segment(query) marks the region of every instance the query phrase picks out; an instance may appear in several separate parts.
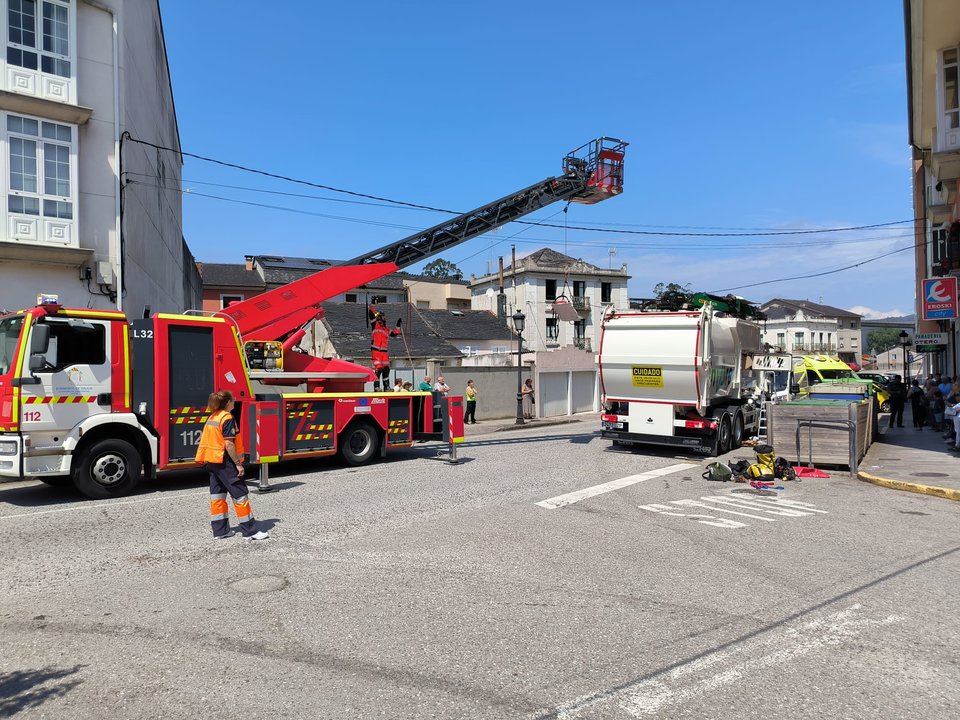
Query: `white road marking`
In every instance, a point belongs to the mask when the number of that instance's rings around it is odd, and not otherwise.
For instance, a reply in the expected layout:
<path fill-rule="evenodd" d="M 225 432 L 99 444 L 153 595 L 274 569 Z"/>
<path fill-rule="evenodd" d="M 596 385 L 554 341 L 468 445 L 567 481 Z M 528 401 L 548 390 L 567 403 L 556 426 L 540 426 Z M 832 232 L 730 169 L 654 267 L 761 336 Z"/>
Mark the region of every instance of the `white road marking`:
<path fill-rule="evenodd" d="M 815 513 L 828 514 L 830 512 L 819 509 L 808 503 L 780 498 L 762 497 L 743 497 L 739 495 L 722 495 L 720 496 L 703 496 L 700 500 L 686 499 L 670 501 L 669 504 L 657 503 L 638 505 L 639 509 L 659 514 L 689 519 L 699 523 L 721 528 L 734 529 L 749 527 L 746 523 L 726 518 L 719 518 L 713 515 L 678 512 L 677 508 L 694 508 L 710 510 L 715 513 L 725 513 L 767 522 L 775 522 L 774 518 L 763 516 L 756 513 L 792 518 L 807 517 Z"/>
<path fill-rule="evenodd" d="M 699 700 L 708 694 L 740 681 L 748 680 L 759 671 L 765 671 L 827 647 L 838 646 L 870 628 L 901 622 L 906 618 L 897 614 L 874 618 L 863 617 L 860 603 L 847 608 L 803 623 L 793 622 L 729 648 L 717 651 L 679 665 L 668 672 L 658 674 L 652 678 L 638 681 L 613 692 L 600 692 L 583 696 L 556 709 L 558 720 L 572 720 L 589 709 L 594 715 L 599 708 L 601 715 L 613 715 L 616 707 L 631 717 L 640 718 L 654 715 L 669 716 L 665 708 Z"/>
<path fill-rule="evenodd" d="M 677 464 L 635 475 L 628 476 L 623 478 L 551 498 L 543 501 L 537 502 L 536 505 L 548 509 L 554 509 L 575 503 L 585 499 L 633 485 L 647 480 L 681 471 L 698 466 L 688 463 Z"/>

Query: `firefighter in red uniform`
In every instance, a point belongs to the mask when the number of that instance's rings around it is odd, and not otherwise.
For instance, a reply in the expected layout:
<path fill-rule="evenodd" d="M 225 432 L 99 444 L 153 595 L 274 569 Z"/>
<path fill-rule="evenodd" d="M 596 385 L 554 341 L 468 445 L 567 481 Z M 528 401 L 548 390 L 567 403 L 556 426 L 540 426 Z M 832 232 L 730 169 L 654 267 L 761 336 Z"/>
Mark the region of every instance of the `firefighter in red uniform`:
<path fill-rule="evenodd" d="M 374 391 L 389 390 L 389 380 L 390 364 L 388 346 L 389 338 L 401 335 L 402 318 L 397 320 L 396 327 L 392 330 L 388 331 L 383 313 L 377 310 L 372 304 L 368 310 L 368 320 L 371 325 L 371 351 L 375 377 L 374 386 Z"/>
<path fill-rule="evenodd" d="M 212 529 L 215 540 L 235 536 L 235 531 L 230 529 L 227 493 L 232 496 L 241 534 L 246 539 L 260 540 L 269 538 L 269 532 L 259 531 L 253 515 L 246 485 L 242 478 L 244 471 L 242 463 L 243 444 L 237 433 L 236 424 L 231 413 L 234 407 L 232 392 L 221 390 L 210 395 L 208 402 L 209 416 L 203 428 L 198 450 L 195 458 L 197 462 L 202 462 L 210 474 L 210 508 Z"/>

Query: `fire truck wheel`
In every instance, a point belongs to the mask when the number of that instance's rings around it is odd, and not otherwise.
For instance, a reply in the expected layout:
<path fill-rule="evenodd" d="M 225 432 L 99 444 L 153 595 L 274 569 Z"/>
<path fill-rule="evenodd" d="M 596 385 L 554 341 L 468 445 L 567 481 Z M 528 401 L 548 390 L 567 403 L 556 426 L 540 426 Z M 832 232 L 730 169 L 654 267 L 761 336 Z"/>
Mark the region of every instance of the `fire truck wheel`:
<path fill-rule="evenodd" d="M 717 433 L 717 439 L 716 444 L 717 450 L 716 455 L 723 455 L 731 450 L 732 436 L 732 422 L 729 414 L 724 413 L 720 421 Z"/>
<path fill-rule="evenodd" d="M 889 400 L 885 400 L 880 406 L 880 412 L 887 413 L 891 412 L 892 406 Z"/>
<path fill-rule="evenodd" d="M 124 496 L 132 492 L 141 479 L 142 461 L 139 453 L 130 443 L 119 439 L 105 439 L 93 443 L 82 452 L 73 470 L 73 483 L 80 492 L 90 498 L 99 499 Z"/>
<path fill-rule="evenodd" d="M 737 449 L 741 447 L 744 436 L 745 423 L 743 414 L 739 409 L 735 414 L 733 422 L 733 429 L 731 443 L 731 449 Z"/>
<path fill-rule="evenodd" d="M 356 422 L 345 430 L 340 439 L 340 455 L 347 464 L 356 466 L 364 464 L 372 458 L 377 450 L 378 440 L 378 435 L 375 429 L 369 424 L 365 422 Z"/>

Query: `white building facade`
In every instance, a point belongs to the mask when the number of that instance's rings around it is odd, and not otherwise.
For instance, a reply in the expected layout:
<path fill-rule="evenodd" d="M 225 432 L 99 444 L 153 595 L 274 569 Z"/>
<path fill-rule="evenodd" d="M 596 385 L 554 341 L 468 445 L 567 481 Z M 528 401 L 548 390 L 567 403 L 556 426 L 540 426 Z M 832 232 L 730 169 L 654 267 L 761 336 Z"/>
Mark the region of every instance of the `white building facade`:
<path fill-rule="evenodd" d="M 97 308 L 119 308 L 137 317 L 147 304 L 154 311 L 178 311 L 200 305 L 200 278 L 182 233 L 180 144 L 159 8 L 157 0 L 0 0 L 6 47 L 0 58 L 0 173 L 5 197 L 0 209 L 0 308 L 13 309 L 33 305 L 39 292 L 57 293 L 63 305 Z"/>
<path fill-rule="evenodd" d="M 581 260 L 572 258 L 545 247 L 518 260 L 515 267 L 508 268 L 504 274 L 504 294 L 506 298 L 506 315 L 511 316 L 518 310 L 525 314 L 524 347 L 532 351 L 542 351 L 571 346 L 595 353 L 599 350 L 600 328 L 604 308 L 612 305 L 620 309 L 629 308 L 627 268 L 625 264 L 617 269 L 603 269 Z M 500 280 L 498 273 L 479 277 L 470 276 L 471 309 L 498 312 Z"/>

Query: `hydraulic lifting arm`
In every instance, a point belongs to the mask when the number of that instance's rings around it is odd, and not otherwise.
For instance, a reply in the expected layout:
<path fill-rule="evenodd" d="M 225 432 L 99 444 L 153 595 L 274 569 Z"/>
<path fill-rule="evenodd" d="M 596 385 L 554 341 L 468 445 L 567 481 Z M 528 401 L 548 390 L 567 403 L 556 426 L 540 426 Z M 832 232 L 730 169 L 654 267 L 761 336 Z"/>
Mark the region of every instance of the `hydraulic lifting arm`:
<path fill-rule="evenodd" d="M 344 265 L 364 265 L 376 263 L 392 263 L 400 270 L 558 201 L 592 204 L 622 193 L 623 184 L 623 160 L 627 143 L 612 138 L 602 137 L 575 149 L 564 158 L 562 175 L 549 178 L 517 192 L 388 245 L 346 261 Z"/>
<path fill-rule="evenodd" d="M 250 361 L 252 352 L 264 354 L 264 343 L 282 343 L 283 353 L 282 368 L 292 372 L 331 373 L 331 363 L 336 363 L 342 373 L 346 365 L 362 372 L 365 368 L 340 361 L 323 360 L 294 350 L 310 323 L 323 317 L 321 302 L 395 271 L 407 267 L 558 201 L 592 204 L 620 194 L 623 188 L 623 161 L 627 142 L 601 136 L 571 152 L 563 159 L 563 174 L 546 180 L 344 263 L 227 307 L 222 312 L 233 319 L 244 343 L 250 367 L 267 367 Z"/>

